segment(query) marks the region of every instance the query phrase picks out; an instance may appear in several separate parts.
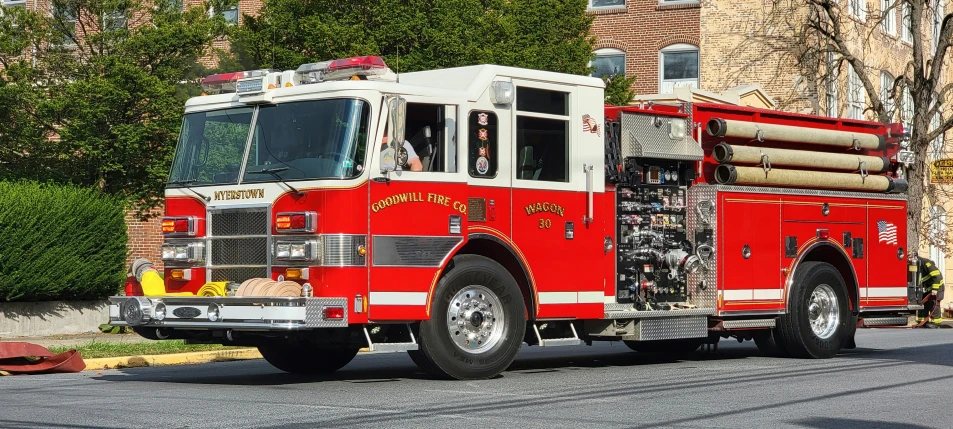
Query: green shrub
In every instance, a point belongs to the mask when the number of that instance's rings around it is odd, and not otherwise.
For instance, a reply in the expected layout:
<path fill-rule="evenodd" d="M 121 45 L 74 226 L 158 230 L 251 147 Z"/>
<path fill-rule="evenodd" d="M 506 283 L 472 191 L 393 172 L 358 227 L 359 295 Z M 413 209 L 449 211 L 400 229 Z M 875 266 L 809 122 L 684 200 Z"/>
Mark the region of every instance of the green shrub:
<path fill-rule="evenodd" d="M 125 211 L 123 201 L 94 189 L 26 182 L 0 182 L 0 301 L 88 300 L 101 299 L 117 292 L 124 282 L 127 237 L 124 217 Z"/>

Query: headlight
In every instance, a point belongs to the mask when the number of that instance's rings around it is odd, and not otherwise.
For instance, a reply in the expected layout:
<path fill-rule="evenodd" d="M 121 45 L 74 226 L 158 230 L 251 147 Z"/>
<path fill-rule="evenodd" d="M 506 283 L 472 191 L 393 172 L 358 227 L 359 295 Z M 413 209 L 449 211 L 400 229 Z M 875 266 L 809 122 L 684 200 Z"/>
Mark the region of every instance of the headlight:
<path fill-rule="evenodd" d="M 161 321 L 165 319 L 167 310 L 165 304 L 161 302 L 156 303 L 154 309 L 153 308 L 154 317 L 157 321 Z"/>
<path fill-rule="evenodd" d="M 210 304 L 207 310 L 207 316 L 208 320 L 212 322 L 216 322 L 220 320 L 220 306 L 214 303 Z"/>
<path fill-rule="evenodd" d="M 196 263 L 204 260 L 204 243 L 200 242 L 173 242 L 163 244 L 162 249 L 162 260 L 172 262 L 181 262 Z"/>
<path fill-rule="evenodd" d="M 321 262 L 323 251 L 322 242 L 318 239 L 309 239 L 307 240 L 287 241 L 283 240 L 275 242 L 275 259 L 279 261 Z"/>

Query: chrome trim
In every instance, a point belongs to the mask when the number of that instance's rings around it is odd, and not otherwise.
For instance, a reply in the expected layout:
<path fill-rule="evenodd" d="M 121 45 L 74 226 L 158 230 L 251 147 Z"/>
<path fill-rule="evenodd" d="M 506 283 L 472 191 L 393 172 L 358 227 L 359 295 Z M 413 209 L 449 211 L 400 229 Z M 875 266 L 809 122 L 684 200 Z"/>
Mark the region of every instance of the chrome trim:
<path fill-rule="evenodd" d="M 752 316 L 775 315 L 779 315 L 786 314 L 786 310 L 751 310 L 737 311 L 723 310 L 718 313 L 718 315 L 725 315 L 734 317 L 737 316 Z"/>
<path fill-rule="evenodd" d="M 837 250 L 853 268 L 853 264 L 850 264 L 851 258 L 841 248 L 826 241 L 818 241 L 805 248 L 797 257 L 794 262 L 785 282 L 785 314 L 790 310 L 786 307 L 790 304 L 790 296 L 793 284 L 793 280 L 800 264 L 806 256 L 813 250 L 821 246 L 828 246 Z M 855 295 L 859 305 L 860 299 L 859 289 L 860 287 L 855 270 L 851 269 L 851 273 L 855 287 Z M 849 295 L 847 300 L 850 301 Z"/>
<path fill-rule="evenodd" d="M 862 318 L 863 325 L 864 327 L 879 326 L 905 326 L 909 324 L 909 317 L 898 317 L 884 317 L 866 318 Z"/>
<path fill-rule="evenodd" d="M 859 192 L 837 191 L 806 189 L 781 188 L 749 186 L 729 185 L 712 185 L 720 192 L 753 193 L 811 196 L 844 197 L 864 199 L 907 200 L 906 194 L 884 194 Z"/>
<path fill-rule="evenodd" d="M 621 304 L 609 304 L 605 304 L 604 319 L 631 319 L 692 316 L 711 316 L 715 314 L 715 309 L 711 308 L 700 308 L 680 310 L 675 310 L 639 311 L 632 309 L 631 305 Z"/>
<path fill-rule="evenodd" d="M 123 304 L 131 299 L 147 300 L 153 305 L 161 302 L 169 308 L 184 306 L 193 307 L 201 310 L 213 304 L 221 307 L 223 320 L 214 322 L 180 318 L 175 317 L 174 312 L 162 321 L 150 320 L 138 326 L 178 328 L 291 330 L 298 329 L 344 327 L 348 327 L 349 311 L 347 298 L 264 297 L 138 297 L 114 296 L 109 298 L 109 324 L 116 326 L 127 325 L 127 321 L 123 320 L 121 310 Z M 323 315 L 325 307 L 341 307 L 344 311 L 344 317 L 340 319 L 325 320 Z M 229 311 L 233 317 L 228 319 Z"/>
<path fill-rule="evenodd" d="M 860 306 L 861 313 L 882 312 L 887 311 L 911 311 L 922 310 L 924 305 L 912 304 L 905 306 L 886 306 L 882 307 L 870 306 Z"/>
<path fill-rule="evenodd" d="M 728 320 L 722 321 L 721 326 L 725 329 L 763 328 L 772 328 L 776 326 L 776 319 L 758 319 L 736 320 Z"/>
<path fill-rule="evenodd" d="M 367 257 L 358 253 L 359 246 L 366 245 L 367 240 L 366 235 L 354 234 L 320 234 L 323 244 L 323 266 L 343 267 L 348 266 L 367 266 Z"/>

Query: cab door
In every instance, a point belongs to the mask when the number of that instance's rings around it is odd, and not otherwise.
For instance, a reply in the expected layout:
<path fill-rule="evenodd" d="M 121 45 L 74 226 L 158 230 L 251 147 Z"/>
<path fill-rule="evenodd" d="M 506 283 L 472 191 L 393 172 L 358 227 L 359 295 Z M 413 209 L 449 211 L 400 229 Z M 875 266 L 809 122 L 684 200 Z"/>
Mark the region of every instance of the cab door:
<path fill-rule="evenodd" d="M 595 104 L 596 112 L 582 112 L 581 90 L 576 87 L 515 80 L 516 96 L 513 122 L 512 215 L 513 240 L 526 257 L 536 284 L 537 318 L 573 317 L 602 317 L 605 300 L 603 279 L 597 267 L 603 254 L 602 222 L 595 223 L 590 220 L 588 185 L 592 189 L 602 189 L 602 183 L 590 175 L 603 174 L 601 165 L 602 141 L 594 132 L 586 132 L 583 126 L 586 114 L 600 125 L 602 120 L 601 104 Z M 600 166 L 588 171 L 596 162 Z"/>
<path fill-rule="evenodd" d="M 459 161 L 463 151 L 458 150 L 458 125 L 459 105 L 448 99 L 406 96 L 405 139 L 409 146 L 409 165 L 416 157 L 423 171 L 413 171 L 404 165 L 400 171 L 382 173 L 382 141 L 388 116 L 386 105 L 377 128 L 376 139 L 369 150 L 373 158 L 370 163 L 369 220 L 370 242 L 369 317 L 372 321 L 393 320 L 415 320 L 428 318 L 429 293 L 435 285 L 440 268 L 454 251 L 463 245 L 467 224 L 467 195 L 466 172 L 461 170 Z"/>

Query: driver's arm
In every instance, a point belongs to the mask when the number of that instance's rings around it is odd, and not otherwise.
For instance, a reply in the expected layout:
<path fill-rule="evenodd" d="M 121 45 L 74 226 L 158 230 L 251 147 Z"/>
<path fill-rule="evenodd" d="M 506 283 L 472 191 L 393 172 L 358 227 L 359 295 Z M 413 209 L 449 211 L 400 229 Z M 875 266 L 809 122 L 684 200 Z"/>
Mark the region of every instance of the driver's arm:
<path fill-rule="evenodd" d="M 422 171 L 423 169 L 422 163 L 419 158 L 412 146 L 409 142 L 405 141 L 402 147 L 408 152 L 408 160 L 407 162 L 410 168 L 410 171 Z"/>

